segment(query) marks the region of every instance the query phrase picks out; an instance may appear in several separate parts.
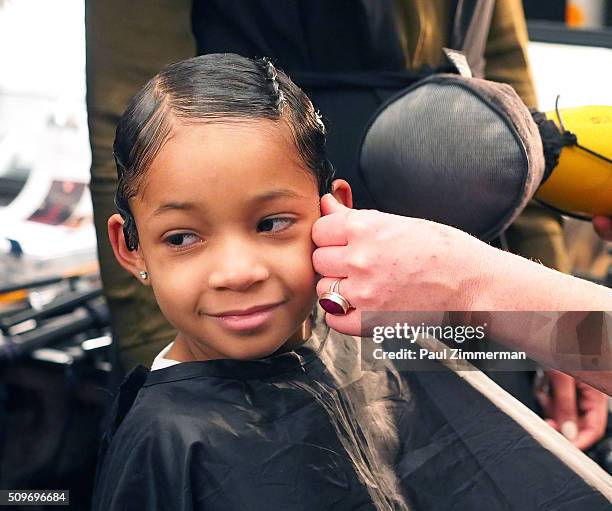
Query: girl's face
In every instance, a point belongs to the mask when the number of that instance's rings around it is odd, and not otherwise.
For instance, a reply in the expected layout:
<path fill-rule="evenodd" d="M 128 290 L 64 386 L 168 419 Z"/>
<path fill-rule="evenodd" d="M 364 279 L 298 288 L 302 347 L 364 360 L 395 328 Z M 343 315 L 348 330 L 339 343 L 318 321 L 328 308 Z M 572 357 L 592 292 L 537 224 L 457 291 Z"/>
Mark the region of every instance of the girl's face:
<path fill-rule="evenodd" d="M 303 162 L 284 123 L 259 121 L 200 124 L 178 127 L 156 157 L 141 185 L 138 196 L 130 201 L 139 236 L 140 269 L 146 269 L 158 303 L 164 315 L 179 330 L 178 339 L 197 347 L 198 358 L 252 359 L 269 355 L 277 350 L 297 331 L 312 309 L 315 298 L 315 276 L 311 261 L 312 250 L 311 227 L 320 214 L 317 180 Z"/>

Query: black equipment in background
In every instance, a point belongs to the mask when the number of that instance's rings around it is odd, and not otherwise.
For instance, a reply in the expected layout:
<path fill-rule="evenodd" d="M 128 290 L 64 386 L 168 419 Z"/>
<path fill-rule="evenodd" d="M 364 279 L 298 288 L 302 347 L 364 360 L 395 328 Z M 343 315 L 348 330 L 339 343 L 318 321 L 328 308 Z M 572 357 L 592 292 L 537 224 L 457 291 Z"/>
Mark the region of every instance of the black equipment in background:
<path fill-rule="evenodd" d="M 112 345 L 107 308 L 99 284 L 72 280 L 67 289 L 61 288 L 53 299 L 38 307 L 23 305 L 0 313 L 0 489 L 21 489 L 70 490 L 70 509 L 89 510 L 101 424 L 111 399 L 111 392 L 115 379 L 111 357 Z M 34 290 L 49 290 L 49 286 L 66 284 L 67 278 L 51 279 L 31 283 L 26 288 Z M 27 505 L 26 511 L 56 508 L 42 505 Z M 0 293 L 14 290 L 2 289 Z"/>

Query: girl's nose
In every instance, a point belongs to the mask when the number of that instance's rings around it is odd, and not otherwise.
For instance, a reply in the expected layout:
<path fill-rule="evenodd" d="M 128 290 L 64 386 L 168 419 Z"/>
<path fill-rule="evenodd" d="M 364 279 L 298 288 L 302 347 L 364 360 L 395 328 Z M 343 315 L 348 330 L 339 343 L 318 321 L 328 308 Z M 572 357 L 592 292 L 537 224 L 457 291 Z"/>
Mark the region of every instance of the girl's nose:
<path fill-rule="evenodd" d="M 209 275 L 209 287 L 217 289 L 230 289 L 236 291 L 245 291 L 253 285 L 266 280 L 270 277 L 270 272 L 267 266 L 263 264 L 257 247 L 251 247 L 246 244 L 228 243 L 217 255 L 212 270 Z"/>

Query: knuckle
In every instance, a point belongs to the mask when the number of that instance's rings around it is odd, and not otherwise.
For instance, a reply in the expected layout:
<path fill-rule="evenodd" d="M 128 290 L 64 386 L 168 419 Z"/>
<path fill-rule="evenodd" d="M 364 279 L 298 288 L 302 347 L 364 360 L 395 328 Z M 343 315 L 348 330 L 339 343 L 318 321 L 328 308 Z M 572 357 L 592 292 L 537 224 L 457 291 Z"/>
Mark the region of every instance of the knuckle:
<path fill-rule="evenodd" d="M 370 266 L 370 259 L 366 253 L 360 252 L 355 252 L 349 256 L 347 263 L 349 269 L 355 272 L 361 272 Z"/>
<path fill-rule="evenodd" d="M 373 287 L 369 285 L 363 285 L 356 291 L 356 296 L 360 303 L 366 305 L 370 303 L 374 300 L 375 294 Z"/>
<path fill-rule="evenodd" d="M 361 237 L 367 234 L 369 228 L 367 216 L 362 214 L 358 214 L 361 212 L 353 212 L 353 214 L 347 216 L 346 225 L 348 231 L 352 236 L 357 237 Z"/>

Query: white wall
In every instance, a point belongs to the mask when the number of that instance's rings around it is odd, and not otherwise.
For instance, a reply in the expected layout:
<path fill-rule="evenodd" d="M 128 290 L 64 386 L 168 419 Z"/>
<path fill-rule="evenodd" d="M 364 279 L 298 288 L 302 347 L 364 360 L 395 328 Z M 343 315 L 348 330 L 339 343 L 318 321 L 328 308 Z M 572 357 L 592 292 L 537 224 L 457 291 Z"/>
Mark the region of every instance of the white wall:
<path fill-rule="evenodd" d="M 540 108 L 543 112 L 554 109 L 555 97 L 560 94 L 560 107 L 570 107 L 590 105 L 605 105 L 612 106 L 612 49 L 530 42 L 529 47 L 529 52 Z"/>

